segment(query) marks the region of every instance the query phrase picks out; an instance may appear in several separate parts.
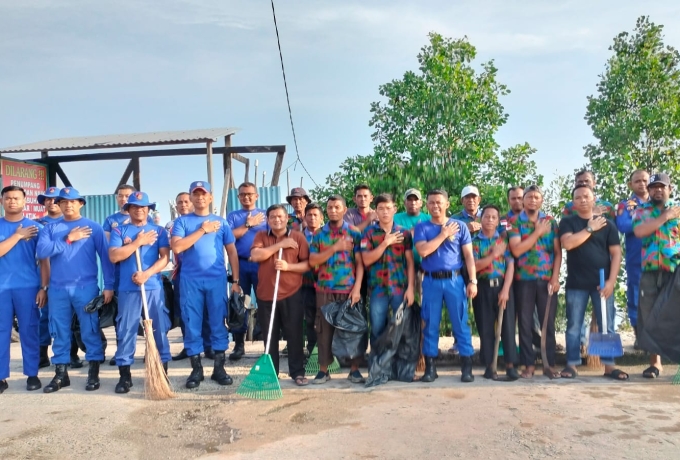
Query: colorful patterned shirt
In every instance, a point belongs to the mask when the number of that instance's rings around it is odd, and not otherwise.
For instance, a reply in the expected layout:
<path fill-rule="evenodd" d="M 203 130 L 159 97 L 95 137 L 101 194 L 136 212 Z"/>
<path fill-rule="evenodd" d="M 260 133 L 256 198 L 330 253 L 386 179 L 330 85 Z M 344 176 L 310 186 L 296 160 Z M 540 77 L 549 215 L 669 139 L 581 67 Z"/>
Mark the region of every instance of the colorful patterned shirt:
<path fill-rule="evenodd" d="M 294 214 L 290 214 L 289 213 L 288 218 L 287 226 L 292 229 L 298 231 L 302 232 L 306 227 L 306 224 L 304 220 L 305 219 L 299 218 Z"/>
<path fill-rule="evenodd" d="M 515 280 L 550 280 L 553 274 L 554 250 L 554 241 L 557 237 L 558 233 L 558 224 L 554 218 L 539 211 L 539 219 L 549 219 L 551 223 L 551 230 L 537 240 L 536 245 L 528 251 L 516 258 L 515 271 Z M 535 228 L 535 224 L 531 221 L 523 210 L 521 213 L 510 219 L 511 229 L 508 233 L 509 240 L 518 237 L 525 241 L 533 232 Z"/>
<path fill-rule="evenodd" d="M 405 236 L 402 243 L 390 245 L 379 259 L 367 268 L 369 291 L 381 296 L 392 295 L 396 296 L 403 295 L 408 286 L 408 281 L 406 255 L 407 250 L 412 251 L 413 246 L 411 232 L 393 223 L 391 233 L 400 232 Z M 384 240 L 386 233 L 378 224 L 372 224 L 364 230 L 361 240 L 361 252 L 368 252 L 377 248 Z"/>
<path fill-rule="evenodd" d="M 596 199 L 595 203 L 595 207 L 605 207 L 606 211 L 605 217 L 614 221 L 616 220 L 616 211 L 614 206 L 610 203 L 606 201 L 600 199 Z M 562 211 L 562 216 L 572 216 L 578 214 L 574 207 L 573 201 L 569 201 L 565 206 Z"/>
<path fill-rule="evenodd" d="M 354 244 L 353 250 L 336 252 L 323 264 L 318 266 L 317 273 L 316 290 L 320 292 L 346 294 L 350 293 L 355 283 L 356 254 L 360 251 L 361 234 L 356 227 L 344 222 L 340 228 L 331 227 L 327 222 L 312 238 L 312 242 L 310 246 L 310 254 L 321 253 L 328 249 L 341 238 L 347 238 L 352 240 Z"/>
<path fill-rule="evenodd" d="M 473 253 L 475 260 L 483 259 L 488 256 L 494 247 L 503 243 L 507 244 L 508 240 L 507 235 L 501 235 L 498 231 L 490 238 L 485 235 L 480 231 L 472 240 Z M 512 261 L 512 256 L 508 248 L 505 253 L 495 258 L 490 265 L 483 269 L 477 271 L 477 278 L 482 279 L 489 279 L 504 278 L 507 266 L 507 261 Z"/>
<path fill-rule="evenodd" d="M 303 287 L 307 287 L 314 288 L 316 281 L 316 271 L 315 267 L 311 267 L 313 268 L 303 274 Z M 319 229 L 315 232 L 310 231 L 308 228 L 304 228 L 303 233 L 309 245 L 311 245 L 312 241 L 313 235 L 321 229 Z"/>
<path fill-rule="evenodd" d="M 673 272 L 680 263 L 680 219 L 673 219 L 666 222 L 658 229 L 650 235 L 642 238 L 642 272 L 646 272 L 658 270 L 669 272 Z M 656 218 L 660 216 L 662 211 L 652 204 L 648 202 L 641 205 L 637 208 L 633 217 L 633 228 L 648 220 Z M 667 207 L 676 205 L 671 200 L 665 205 Z"/>

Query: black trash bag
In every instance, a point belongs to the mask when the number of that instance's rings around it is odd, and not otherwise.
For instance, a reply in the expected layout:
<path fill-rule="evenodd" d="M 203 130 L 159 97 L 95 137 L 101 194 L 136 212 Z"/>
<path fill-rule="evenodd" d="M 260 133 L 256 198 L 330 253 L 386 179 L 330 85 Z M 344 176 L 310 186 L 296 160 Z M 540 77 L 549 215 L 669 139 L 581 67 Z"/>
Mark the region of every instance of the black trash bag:
<path fill-rule="evenodd" d="M 162 280 L 163 285 L 165 306 L 169 310 L 170 326 L 170 330 L 180 326 L 181 319 L 181 315 L 179 305 L 175 305 L 174 288 L 171 280 L 167 276 L 163 275 Z"/>
<path fill-rule="evenodd" d="M 118 309 L 117 297 L 113 296 L 111 301 L 105 305 L 103 295 L 99 295 L 90 301 L 84 308 L 85 312 L 90 313 L 98 312 L 99 317 L 100 329 L 103 329 L 108 327 L 115 326 L 115 319 L 117 315 Z"/>
<path fill-rule="evenodd" d="M 233 293 L 229 299 L 228 303 L 227 322 L 227 326 L 230 331 L 238 331 L 245 328 L 247 323 L 247 318 L 248 312 L 245 307 L 245 295 Z"/>
<path fill-rule="evenodd" d="M 680 269 L 675 271 L 673 277 L 661 290 L 644 324 L 644 329 L 638 331 L 639 346 L 643 349 L 651 353 L 660 355 L 664 359 L 676 363 L 680 363 L 680 319 L 678 304 L 680 300 Z"/>
<path fill-rule="evenodd" d="M 364 305 L 361 300 L 356 305 L 351 305 L 351 300 L 348 299 L 344 302 L 333 302 L 322 307 L 321 311 L 327 321 L 336 329 L 334 333 L 332 344 L 332 351 L 333 355 L 339 358 L 345 358 L 352 359 L 364 355 L 368 344 L 368 339 L 367 335 L 368 327 Z"/>
<path fill-rule="evenodd" d="M 416 302 L 409 308 L 405 309 L 403 321 L 403 331 L 401 340 L 398 348 L 396 357 L 393 359 L 391 379 L 404 382 L 412 382 L 414 377 L 421 349 L 421 322 L 420 307 Z"/>

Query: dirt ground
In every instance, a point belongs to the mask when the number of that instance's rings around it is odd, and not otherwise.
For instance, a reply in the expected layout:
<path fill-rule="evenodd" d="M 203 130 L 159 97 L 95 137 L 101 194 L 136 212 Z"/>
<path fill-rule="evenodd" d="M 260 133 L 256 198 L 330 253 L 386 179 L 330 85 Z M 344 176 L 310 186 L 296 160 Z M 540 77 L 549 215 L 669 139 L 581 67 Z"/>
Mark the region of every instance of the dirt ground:
<path fill-rule="evenodd" d="M 272 401 L 247 400 L 235 395 L 236 388 L 262 351 L 262 343 L 247 344 L 247 356 L 236 365 L 229 365 L 227 370 L 236 380 L 232 387 L 220 387 L 208 379 L 196 390 L 185 390 L 183 384 L 189 373 L 188 360 L 170 363 L 170 376 L 178 396 L 171 401 L 157 402 L 143 400 L 143 343 L 140 339 L 133 374 L 134 387 L 128 395 L 116 395 L 113 390 L 118 378 L 117 367 L 102 365 L 102 388 L 93 394 L 84 391 L 87 368 L 70 371 L 72 386 L 53 394 L 25 391 L 25 378 L 21 373 L 20 344 L 12 344 L 10 389 L 0 396 L 0 459 L 94 458 L 149 459 L 223 458 L 306 459 L 329 458 L 392 459 L 428 457 L 433 458 L 490 458 L 523 459 L 532 458 L 583 459 L 608 458 L 638 459 L 651 454 L 656 458 L 675 459 L 680 458 L 680 387 L 669 383 L 677 367 L 668 365 L 659 380 L 651 381 L 641 378 L 642 362 L 622 368 L 631 373 L 631 381 L 621 383 L 602 378 L 600 370 L 580 369 L 581 375 L 575 380 L 553 380 L 537 376 L 532 381 L 494 382 L 482 379 L 482 368 L 475 368 L 476 381 L 471 384 L 461 384 L 459 366 L 444 365 L 439 368 L 440 379 L 430 384 L 393 382 L 371 389 L 349 383 L 344 369 L 325 385 L 299 389 L 282 373 L 283 399 Z M 173 355 L 182 348 L 175 330 L 170 334 Z M 54 367 L 40 370 L 43 386 L 50 381 Z M 442 339 L 440 346 L 445 355 L 451 339 Z M 203 360 L 209 378 L 212 361 Z M 624 342 L 629 350 L 632 338 L 625 336 Z M 282 358 L 281 368 L 285 372 L 288 363 Z M 108 330 L 109 344 L 116 343 Z"/>

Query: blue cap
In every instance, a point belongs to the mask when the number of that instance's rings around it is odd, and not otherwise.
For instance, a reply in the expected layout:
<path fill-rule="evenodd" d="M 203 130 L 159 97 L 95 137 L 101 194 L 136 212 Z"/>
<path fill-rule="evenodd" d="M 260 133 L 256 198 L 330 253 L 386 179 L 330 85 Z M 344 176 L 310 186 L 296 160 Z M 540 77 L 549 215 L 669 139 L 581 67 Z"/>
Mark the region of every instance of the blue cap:
<path fill-rule="evenodd" d="M 65 187 L 60 190 L 59 195 L 55 198 L 55 202 L 57 203 L 62 200 L 78 200 L 85 204 L 86 204 L 86 201 L 75 188 L 69 187 Z"/>
<path fill-rule="evenodd" d="M 189 193 L 193 193 L 194 190 L 203 190 L 207 193 L 211 193 L 211 187 L 209 183 L 208 182 L 200 181 L 196 181 L 191 183 Z"/>
<path fill-rule="evenodd" d="M 38 194 L 37 200 L 40 205 L 44 205 L 44 202 L 46 198 L 55 198 L 59 197 L 60 189 L 56 187 L 49 187 L 43 194 L 39 195 Z"/>
<path fill-rule="evenodd" d="M 151 210 L 155 210 L 157 204 L 149 202 L 148 195 L 144 192 L 137 191 L 137 192 L 132 193 L 128 199 L 127 203 L 123 206 L 123 210 L 127 211 L 130 205 L 133 205 L 143 207 L 147 207 Z"/>

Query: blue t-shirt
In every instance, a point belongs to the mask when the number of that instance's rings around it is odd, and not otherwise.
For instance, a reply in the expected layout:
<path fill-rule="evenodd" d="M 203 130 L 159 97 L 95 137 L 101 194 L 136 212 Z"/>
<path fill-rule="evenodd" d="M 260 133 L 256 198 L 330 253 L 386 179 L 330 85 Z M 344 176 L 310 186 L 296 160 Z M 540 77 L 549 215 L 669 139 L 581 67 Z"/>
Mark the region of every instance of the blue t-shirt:
<path fill-rule="evenodd" d="M 111 233 L 114 229 L 119 227 L 130 223 L 130 218 L 129 214 L 125 214 L 119 211 L 111 215 L 106 218 L 104 223 L 102 226 L 104 231 Z"/>
<path fill-rule="evenodd" d="M 114 269 L 108 255 L 108 243 L 102 227 L 97 223 L 84 217 L 71 221 L 63 220 L 47 226 L 40 232 L 37 249 L 38 259 L 50 258 L 51 271 L 50 286 L 54 288 L 85 286 L 98 283 L 98 273 L 97 254 L 100 260 L 104 277 L 104 290 L 113 290 L 114 284 Z M 65 238 L 74 227 L 89 227 L 92 231 L 90 237 L 68 244 Z"/>
<path fill-rule="evenodd" d="M 251 248 L 256 234 L 262 230 L 268 230 L 268 226 L 265 219 L 261 224 L 249 228 L 244 235 L 237 239 L 235 244 L 239 257 L 246 259 L 250 257 Z M 266 216 L 266 211 L 256 208 L 249 211 L 243 209 L 230 212 L 227 216 L 226 220 L 232 231 L 237 228 L 245 225 L 249 212 L 253 218 L 258 212 Z"/>
<path fill-rule="evenodd" d="M 422 270 L 427 272 L 460 270 L 463 266 L 463 262 L 461 247 L 467 244 L 471 244 L 471 235 L 465 223 L 461 221 L 449 218 L 447 223 L 453 222 L 457 222 L 459 226 L 459 230 L 454 236 L 452 241 L 448 238 L 439 246 L 435 252 L 422 259 Z M 430 221 L 426 221 L 416 225 L 414 232 L 414 243 L 431 241 L 439 235 L 441 231 L 442 225 L 435 224 Z"/>
<path fill-rule="evenodd" d="M 176 218 L 172 231 L 172 237 L 178 237 L 183 238 L 197 231 L 205 221 L 217 221 L 221 223 L 220 229 L 216 232 L 203 234 L 193 246 L 183 252 L 181 272 L 183 276 L 191 277 L 216 278 L 225 276 L 226 270 L 224 255 L 224 246 L 235 242 L 235 238 L 226 220 L 216 215 L 199 216 L 194 213 Z"/>
<path fill-rule="evenodd" d="M 60 221 L 63 219 L 63 215 L 56 218 L 53 218 L 47 215 L 44 216 L 36 219 L 34 220 L 38 222 L 44 226 L 53 223 Z"/>
<path fill-rule="evenodd" d="M 142 269 L 146 270 L 159 260 L 160 248 L 169 248 L 169 242 L 166 230 L 162 227 L 154 224 L 147 224 L 143 226 L 137 226 L 129 224 L 114 229 L 111 233 L 109 246 L 112 248 L 119 248 L 128 243 L 135 240 L 138 234 L 143 230 L 147 233 L 155 230 L 159 236 L 153 245 L 145 245 L 140 248 L 140 254 Z M 120 276 L 119 291 L 138 291 L 142 288 L 132 281 L 132 275 L 138 271 L 136 257 L 134 253 L 130 257 L 120 262 Z M 145 290 L 157 290 L 162 288 L 162 283 L 161 274 L 157 273 L 149 278 L 145 284 Z"/>
<path fill-rule="evenodd" d="M 36 236 L 27 241 L 23 239 L 18 242 L 10 251 L 0 258 L 0 290 L 19 288 L 32 288 L 39 287 L 41 283 L 40 272 L 36 259 L 36 250 L 38 239 L 38 234 Z M 4 241 L 12 236 L 20 224 L 23 228 L 35 226 L 42 231 L 43 225 L 25 217 L 20 221 L 16 222 L 9 222 L 4 218 L 0 218 L 0 242 Z M 0 305 L 0 309 L 6 306 Z"/>

